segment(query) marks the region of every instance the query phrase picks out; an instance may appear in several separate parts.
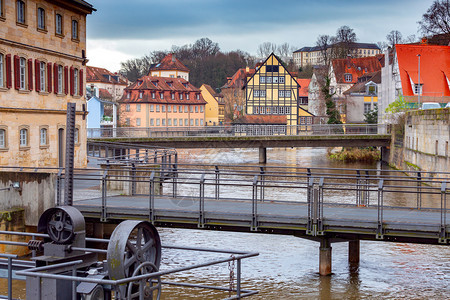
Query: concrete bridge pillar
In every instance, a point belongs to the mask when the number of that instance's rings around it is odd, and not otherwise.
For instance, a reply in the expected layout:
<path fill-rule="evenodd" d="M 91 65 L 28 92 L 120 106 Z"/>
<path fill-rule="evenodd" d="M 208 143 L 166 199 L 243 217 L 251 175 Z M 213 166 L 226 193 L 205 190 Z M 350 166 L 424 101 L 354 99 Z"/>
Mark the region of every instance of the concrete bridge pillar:
<path fill-rule="evenodd" d="M 265 147 L 260 147 L 259 150 L 259 163 L 262 164 L 268 163 L 267 162 L 267 148 Z"/>
<path fill-rule="evenodd" d="M 320 241 L 319 258 L 319 274 L 324 276 L 329 275 L 332 273 L 332 248 L 329 239 L 325 238 L 324 238 Z"/>
<path fill-rule="evenodd" d="M 348 259 L 350 267 L 357 267 L 359 266 L 360 256 L 360 240 L 352 240 L 350 241 L 349 242 L 348 255 Z"/>

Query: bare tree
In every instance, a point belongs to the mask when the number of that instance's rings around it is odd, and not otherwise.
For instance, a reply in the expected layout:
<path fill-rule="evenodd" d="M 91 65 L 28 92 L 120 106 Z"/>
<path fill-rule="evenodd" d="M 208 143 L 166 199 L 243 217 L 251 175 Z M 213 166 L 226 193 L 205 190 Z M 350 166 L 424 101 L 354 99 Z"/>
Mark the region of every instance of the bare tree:
<path fill-rule="evenodd" d="M 316 45 L 319 49 L 322 60 L 323 61 L 318 63 L 321 65 L 324 65 L 329 66 L 330 63 L 332 58 L 332 43 L 333 39 L 331 36 L 327 35 L 319 35 L 318 39 L 317 37 Z"/>
<path fill-rule="evenodd" d="M 386 37 L 386 38 L 388 42 L 388 46 L 393 47 L 396 45 L 394 44 L 399 44 L 403 42 L 403 37 L 401 33 L 397 30 L 392 30 Z"/>
<path fill-rule="evenodd" d="M 220 49 L 218 43 L 214 42 L 208 38 L 201 38 L 194 43 L 192 47 L 192 51 L 195 57 L 198 58 L 206 58 L 206 57 L 214 55 L 219 52 Z"/>
<path fill-rule="evenodd" d="M 257 53 L 257 55 L 261 58 L 265 58 L 269 56 L 272 52 L 276 52 L 277 48 L 277 45 L 273 43 L 268 42 L 264 42 L 258 46 Z"/>
<path fill-rule="evenodd" d="M 379 41 L 378 43 L 377 41 L 377 45 L 381 50 L 383 52 L 387 49 L 388 49 L 389 46 L 387 42 L 383 41 Z"/>
<path fill-rule="evenodd" d="M 450 0 L 435 0 L 431 6 L 427 11 L 422 17 L 422 20 L 418 22 L 419 26 L 419 30 L 424 34 L 428 35 L 439 34 L 450 34 Z"/>
<path fill-rule="evenodd" d="M 283 61 L 287 62 L 289 59 L 292 53 L 292 48 L 290 44 L 286 42 L 277 47 L 277 49 L 276 53 L 281 57 Z"/>
<path fill-rule="evenodd" d="M 333 58 L 345 58 L 351 53 L 354 48 L 354 44 L 357 40 L 356 34 L 353 29 L 348 26 L 344 25 L 337 29 L 334 39 L 332 37 L 333 49 Z"/>
<path fill-rule="evenodd" d="M 405 44 L 406 43 L 413 43 L 417 42 L 418 39 L 417 39 L 416 35 L 413 34 L 408 36 L 404 39 Z"/>

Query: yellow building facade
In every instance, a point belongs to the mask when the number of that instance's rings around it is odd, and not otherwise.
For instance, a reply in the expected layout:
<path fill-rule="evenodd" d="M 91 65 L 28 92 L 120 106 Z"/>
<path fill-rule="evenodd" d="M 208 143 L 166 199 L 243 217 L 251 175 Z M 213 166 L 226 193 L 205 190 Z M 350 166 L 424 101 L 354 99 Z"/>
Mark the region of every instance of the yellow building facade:
<path fill-rule="evenodd" d="M 0 29 L 0 165 L 40 167 L 64 167 L 66 116 L 67 102 L 76 103 L 75 167 L 83 167 L 87 165 L 86 148 L 86 104 L 84 93 L 86 51 L 86 15 L 95 10 L 91 5 L 83 1 L 1 0 Z"/>
<path fill-rule="evenodd" d="M 297 125 L 298 115 L 298 94 L 299 86 L 296 80 L 287 70 L 283 65 L 278 57 L 272 53 L 261 66 L 257 69 L 255 73 L 247 82 L 246 87 L 246 114 L 251 115 L 287 115 L 287 125 Z"/>
<path fill-rule="evenodd" d="M 222 94 L 215 93 L 211 86 L 207 85 L 208 84 L 203 84 L 200 88 L 203 98 L 207 103 L 205 106 L 205 124 L 208 126 L 222 125 L 224 122 L 224 116 L 225 106 Z"/>

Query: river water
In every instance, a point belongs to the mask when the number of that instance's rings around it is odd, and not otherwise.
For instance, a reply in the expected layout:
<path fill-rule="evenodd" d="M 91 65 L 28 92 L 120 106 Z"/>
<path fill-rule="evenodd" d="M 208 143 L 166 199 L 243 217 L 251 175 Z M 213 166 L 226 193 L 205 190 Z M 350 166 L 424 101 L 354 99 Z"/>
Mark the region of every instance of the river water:
<path fill-rule="evenodd" d="M 359 270 L 350 270 L 348 263 L 348 243 L 332 243 L 332 276 L 318 276 L 319 243 L 291 236 L 245 233 L 159 228 L 163 244 L 172 244 L 259 252 L 260 256 L 244 260 L 242 270 L 244 288 L 259 290 L 259 295 L 253 296 L 249 299 L 450 299 L 450 247 L 442 246 L 381 242 L 361 241 L 361 257 Z M 277 166 L 347 168 L 377 168 L 376 164 L 363 164 L 359 163 L 347 164 L 329 161 L 324 148 L 296 148 L 292 149 L 268 149 L 268 165 Z M 190 163 L 227 164 L 238 165 L 254 165 L 258 163 L 258 150 L 248 149 L 179 150 L 179 161 Z M 229 281 L 229 273 L 227 264 L 220 267 L 214 267 L 178 274 L 176 280 L 201 284 L 226 285 Z M 163 264 L 165 268 L 203 261 L 223 256 L 202 254 L 198 252 L 188 252 L 165 250 L 163 254 Z M 220 299 L 228 294 L 201 290 L 165 287 L 163 295 L 165 299 Z"/>

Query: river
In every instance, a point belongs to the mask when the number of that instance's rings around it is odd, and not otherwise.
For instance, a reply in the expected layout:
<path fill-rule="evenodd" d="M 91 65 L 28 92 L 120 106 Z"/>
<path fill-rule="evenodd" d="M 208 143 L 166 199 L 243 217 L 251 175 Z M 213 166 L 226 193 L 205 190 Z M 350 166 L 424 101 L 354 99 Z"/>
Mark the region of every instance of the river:
<path fill-rule="evenodd" d="M 443 299 L 450 299 L 450 248 L 446 246 L 411 244 L 383 242 L 361 241 L 361 257 L 359 269 L 351 271 L 347 261 L 348 243 L 333 243 L 332 276 L 318 276 L 319 243 L 291 236 L 245 233 L 160 228 L 162 243 L 260 252 L 260 256 L 245 260 L 242 267 L 244 288 L 259 290 L 259 294 L 249 299 Z M 325 148 L 298 148 L 296 149 L 268 149 L 268 165 L 275 166 L 347 168 L 376 168 L 378 165 L 357 163 L 347 164 L 328 161 Z M 248 164 L 254 165 L 258 163 L 258 149 L 196 150 L 178 150 L 180 163 L 197 163 L 243 165 Z M 185 273 L 176 280 L 204 284 L 226 284 L 229 277 L 228 267 L 224 265 Z M 164 299 L 220 299 L 228 294 L 201 290 L 164 287 Z M 193 253 L 168 250 L 163 252 L 163 263 L 165 267 L 200 261 L 215 257 Z"/>

